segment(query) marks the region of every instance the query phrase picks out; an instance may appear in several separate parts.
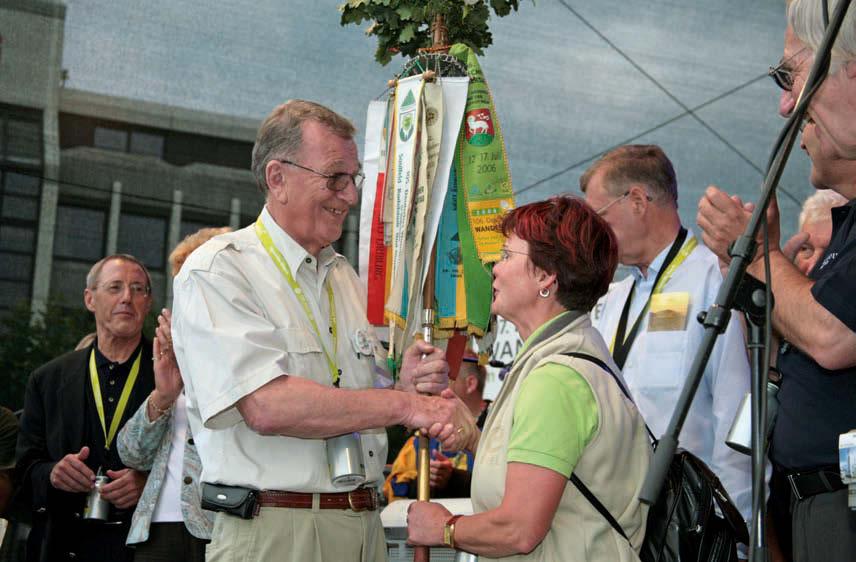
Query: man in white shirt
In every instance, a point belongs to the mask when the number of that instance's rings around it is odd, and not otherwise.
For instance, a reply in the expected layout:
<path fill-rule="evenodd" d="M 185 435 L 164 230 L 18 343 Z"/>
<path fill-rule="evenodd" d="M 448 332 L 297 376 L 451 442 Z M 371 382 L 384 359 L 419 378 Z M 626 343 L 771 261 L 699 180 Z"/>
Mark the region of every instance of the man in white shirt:
<path fill-rule="evenodd" d="M 314 102 L 293 100 L 274 109 L 261 125 L 253 152 L 253 173 L 266 195 L 266 205 L 255 225 L 214 238 L 192 253 L 175 279 L 173 326 L 175 350 L 186 389 L 189 421 L 203 465 L 202 481 L 257 491 L 257 508 L 249 520 L 220 511 L 206 555 L 209 561 L 250 560 L 386 560 L 385 540 L 377 509 L 375 486 L 383 481 L 382 469 L 388 452 L 384 427 L 395 424 L 431 428 L 432 436 L 452 423 L 463 434 L 474 431 L 472 417 L 459 400 L 399 391 L 438 392 L 447 385 L 448 366 L 441 350 L 420 341 L 405 352 L 396 391 L 381 388 L 392 383 L 376 369 L 386 358 L 365 315 L 365 292 L 352 267 L 329 246 L 340 236 L 349 208 L 356 204 L 363 179 L 351 122 Z M 327 453 L 328 438 L 360 431 L 366 486 L 335 484 Z"/>
<path fill-rule="evenodd" d="M 673 166 L 660 147 L 652 145 L 626 145 L 609 152 L 589 168 L 579 181 L 588 203 L 612 226 L 617 239 L 620 263 L 629 268 L 631 274 L 611 287 L 592 312 L 594 325 L 600 330 L 624 376 L 638 408 L 655 435 L 661 435 L 667 427 L 704 331 L 696 316 L 712 304 L 722 280 L 716 256 L 698 243 L 692 232 L 682 227 L 677 210 L 677 182 Z M 751 459 L 727 447 L 724 442 L 739 403 L 749 389 L 750 373 L 741 324 L 733 314 L 726 331 L 717 341 L 680 436 L 681 446 L 700 457 L 719 477 L 746 520 L 751 516 Z"/>

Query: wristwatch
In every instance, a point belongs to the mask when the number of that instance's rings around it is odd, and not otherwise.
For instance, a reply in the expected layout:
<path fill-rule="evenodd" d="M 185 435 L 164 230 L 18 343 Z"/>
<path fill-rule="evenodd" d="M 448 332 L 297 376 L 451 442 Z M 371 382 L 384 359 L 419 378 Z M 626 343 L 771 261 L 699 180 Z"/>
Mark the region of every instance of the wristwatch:
<path fill-rule="evenodd" d="M 444 545 L 450 548 L 455 549 L 455 525 L 457 520 L 463 516 L 462 514 L 458 514 L 451 517 L 446 521 L 444 528 L 444 532 L 443 541 Z"/>

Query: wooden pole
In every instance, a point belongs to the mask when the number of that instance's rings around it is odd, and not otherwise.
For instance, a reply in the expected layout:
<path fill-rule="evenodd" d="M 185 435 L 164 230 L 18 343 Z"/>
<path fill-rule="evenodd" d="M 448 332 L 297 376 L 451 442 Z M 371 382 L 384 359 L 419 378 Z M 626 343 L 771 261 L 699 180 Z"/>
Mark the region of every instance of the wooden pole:
<path fill-rule="evenodd" d="M 436 246 L 432 246 L 425 283 L 423 289 L 422 333 L 424 341 L 433 345 L 434 308 L 435 304 L 435 264 Z M 417 432 L 418 447 L 417 468 L 417 500 L 422 501 L 430 501 L 430 441 L 428 436 Z M 448 42 L 448 30 L 445 24 L 443 15 L 437 13 L 432 24 L 432 49 L 447 46 Z M 414 562 L 430 562 L 430 549 L 426 546 L 416 546 L 414 550 Z"/>

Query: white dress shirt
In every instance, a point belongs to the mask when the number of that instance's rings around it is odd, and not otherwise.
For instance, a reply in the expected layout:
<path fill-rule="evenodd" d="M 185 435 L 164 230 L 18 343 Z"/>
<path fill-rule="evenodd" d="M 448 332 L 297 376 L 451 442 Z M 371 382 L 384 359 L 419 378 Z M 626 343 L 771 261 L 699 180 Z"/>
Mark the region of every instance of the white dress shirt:
<path fill-rule="evenodd" d="M 203 466 L 202 481 L 262 489 L 307 492 L 343 491 L 332 484 L 327 463 L 325 440 L 260 435 L 247 426 L 236 407 L 238 401 L 281 375 L 300 376 L 331 387 L 331 372 L 316 333 L 289 284 L 262 245 L 253 226 L 216 237 L 192 253 L 174 281 L 173 331 L 175 350 L 186 389 L 188 417 Z M 340 388 L 371 388 L 389 384 L 377 374 L 376 359 L 385 355 L 365 315 L 366 292 L 347 260 L 327 246 L 316 260 L 279 227 L 265 208 L 260 217 L 305 295 L 327 350 L 334 350 L 326 284 L 328 280 L 334 293 L 338 343 L 334 351 L 341 374 Z M 388 452 L 384 427 L 361 431 L 367 482 L 382 482 L 382 470 Z"/>
<path fill-rule="evenodd" d="M 699 312 L 706 311 L 713 302 L 722 280 L 716 256 L 700 242 L 664 285 L 661 294 L 688 293 L 689 304 L 683 329 L 666 331 L 648 331 L 649 315 L 647 311 L 623 368 L 623 374 L 635 402 L 650 428 L 657 437 L 663 434 L 670 420 L 696 352 L 703 338 L 704 328 L 696 319 Z M 680 435 L 680 446 L 698 456 L 717 474 L 744 518 L 748 521 L 751 514 L 751 462 L 749 456 L 734 451 L 724 443 L 740 402 L 750 388 L 750 369 L 741 324 L 734 313 L 726 330 L 717 340 Z M 593 322 L 608 344 L 613 341 L 624 305 L 635 280 L 636 284 L 627 321 L 627 334 L 642 310 L 671 245 L 670 243 L 653 261 L 644 277 L 638 268 L 631 267 L 631 275 L 611 286 L 592 311 Z M 689 231 L 685 245 L 694 234 Z"/>

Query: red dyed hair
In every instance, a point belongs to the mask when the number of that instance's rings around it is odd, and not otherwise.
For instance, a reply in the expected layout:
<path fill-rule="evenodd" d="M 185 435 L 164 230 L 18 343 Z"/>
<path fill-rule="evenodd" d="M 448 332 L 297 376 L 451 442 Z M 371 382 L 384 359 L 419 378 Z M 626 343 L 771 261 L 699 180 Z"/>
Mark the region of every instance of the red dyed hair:
<path fill-rule="evenodd" d="M 599 216 L 581 199 L 568 196 L 557 196 L 546 200 L 532 203 L 514 209 L 503 217 L 499 228 L 506 237 L 512 234 L 529 243 L 529 257 L 533 265 L 550 274 L 557 274 L 557 300 L 569 310 L 589 311 L 601 296 L 605 294 L 614 275 L 618 259 L 616 239 L 611 229 L 603 218 Z"/>

